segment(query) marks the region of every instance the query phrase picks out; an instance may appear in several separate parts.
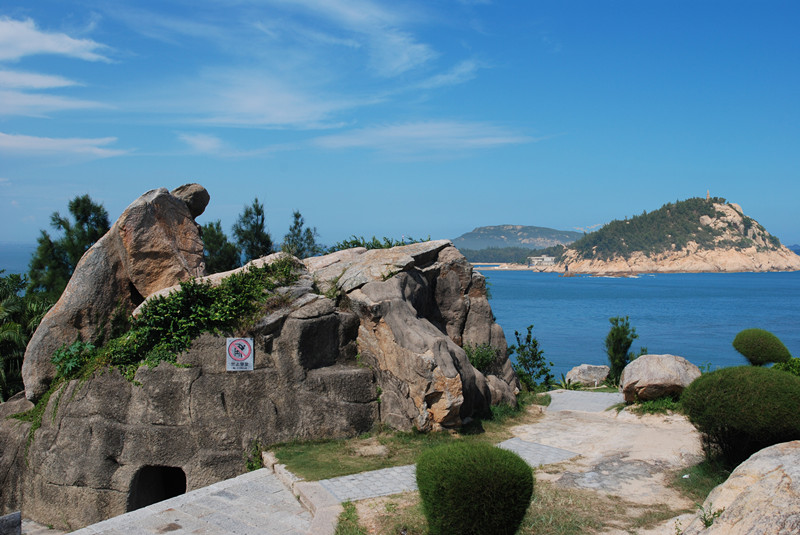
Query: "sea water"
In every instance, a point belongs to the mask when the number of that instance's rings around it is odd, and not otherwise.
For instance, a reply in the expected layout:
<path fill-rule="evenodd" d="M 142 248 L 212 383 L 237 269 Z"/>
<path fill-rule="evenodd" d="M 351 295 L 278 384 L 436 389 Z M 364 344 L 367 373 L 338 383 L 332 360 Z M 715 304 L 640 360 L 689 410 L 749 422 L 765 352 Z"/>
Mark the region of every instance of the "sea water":
<path fill-rule="evenodd" d="M 547 360 L 553 362 L 552 370 L 557 379 L 578 364 L 608 364 L 603 342 L 611 326 L 608 318 L 627 315 L 638 336 L 631 349 L 637 352 L 642 345 L 652 354 L 672 354 L 682 356 L 697 365 L 715 368 L 748 364 L 732 346 L 733 338 L 743 329 L 755 327 L 767 329 L 780 338 L 794 356 L 800 356 L 800 272 L 780 273 L 725 273 L 641 275 L 635 278 L 571 277 L 525 271 L 502 271 L 484 270 L 491 296 L 490 302 L 498 323 L 503 327 L 509 345 L 515 343 L 515 330 L 524 337 L 528 325 L 534 324 L 533 332 Z"/>

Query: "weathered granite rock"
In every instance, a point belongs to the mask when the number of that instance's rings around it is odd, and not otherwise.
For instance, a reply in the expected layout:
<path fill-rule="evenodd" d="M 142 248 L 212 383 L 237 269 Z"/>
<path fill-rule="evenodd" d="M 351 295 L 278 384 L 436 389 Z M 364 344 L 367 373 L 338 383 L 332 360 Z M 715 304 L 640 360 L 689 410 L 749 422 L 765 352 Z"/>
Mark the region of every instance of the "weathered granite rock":
<path fill-rule="evenodd" d="M 723 511 L 707 529 L 699 517 L 685 528 L 683 535 L 792 535 L 800 533 L 800 440 L 772 446 L 757 452 L 733 471 L 727 480 L 712 491 L 702 506 L 709 514 L 716 511 Z"/>
<path fill-rule="evenodd" d="M 579 383 L 585 386 L 596 386 L 602 384 L 607 377 L 610 370 L 609 366 L 601 365 L 594 365 L 582 364 L 571 369 L 566 375 L 566 381 L 573 383 Z"/>
<path fill-rule="evenodd" d="M 352 250 L 296 262 L 299 279 L 290 286 L 275 290 L 282 295 L 278 309 L 270 309 L 241 331 L 219 335 L 202 334 L 177 361 L 183 368 L 164 363 L 152 369 L 145 366 L 137 370 L 134 385 L 112 369 L 82 382 L 76 380 L 65 384 L 49 398 L 44 417 L 25 456 L 29 423 L 0 418 L 0 511 L 21 508 L 25 517 L 71 530 L 122 513 L 157 495 L 161 487 L 152 480 L 182 479 L 188 491 L 243 472 L 243 455 L 256 440 L 264 446 L 288 440 L 353 436 L 380 422 L 396 428 L 429 430 L 459 425 L 463 419 L 486 413 L 491 403 L 515 403 L 518 382 L 509 363 L 502 329 L 493 322 L 482 279 L 451 244 L 444 241 L 410 245 L 383 251 Z M 254 339 L 254 371 L 226 372 L 225 337 L 235 335 Z M 460 343 L 493 343 L 499 356 L 487 376 L 477 371 L 469 363 Z M 32 403 L 21 396 L 0 406 L 0 416 L 29 409 Z M 278 254 L 254 261 L 254 266 L 269 263 L 283 256 Z M 205 278 L 210 284 L 218 284 L 225 274 Z"/>
<path fill-rule="evenodd" d="M 85 341 L 93 341 L 103 334 L 115 313 L 127 314 L 153 292 L 193 277 L 204 275 L 203 246 L 198 229 L 186 203 L 162 188 L 147 192 L 129 206 L 106 234 L 84 254 L 60 299 L 43 319 L 27 347 L 22 372 L 26 395 L 31 400 L 36 400 L 47 390 L 56 372 L 51 360 L 54 350 L 79 338 Z"/>
<path fill-rule="evenodd" d="M 620 381 L 625 401 L 629 403 L 657 399 L 662 397 L 679 395 L 692 381 L 701 375 L 699 368 L 682 357 L 671 355 L 664 355 L 646 354 L 635 359 L 624 368 Z"/>
<path fill-rule="evenodd" d="M 195 183 L 191 183 L 177 187 L 169 193 L 174 196 L 184 201 L 189 209 L 192 218 L 196 218 L 203 213 L 210 199 L 210 196 L 206 189 L 200 185 Z"/>

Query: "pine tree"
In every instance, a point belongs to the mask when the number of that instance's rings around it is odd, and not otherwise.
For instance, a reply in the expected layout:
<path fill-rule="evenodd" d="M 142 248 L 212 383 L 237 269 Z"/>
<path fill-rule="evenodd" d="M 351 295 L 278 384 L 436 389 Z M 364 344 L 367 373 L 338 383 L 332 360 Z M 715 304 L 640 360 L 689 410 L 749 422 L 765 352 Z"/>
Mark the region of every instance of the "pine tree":
<path fill-rule="evenodd" d="M 233 233 L 236 238 L 236 243 L 243 254 L 245 262 L 268 255 L 273 252 L 273 246 L 270 234 L 266 231 L 264 206 L 260 204 L 256 196 L 252 205 L 246 206 L 233 227 Z"/>
<path fill-rule="evenodd" d="M 282 250 L 299 258 L 304 258 L 316 255 L 321 253 L 323 249 L 316 241 L 318 235 L 316 227 L 310 228 L 304 228 L 304 219 L 299 211 L 293 211 L 293 222 L 288 232 L 284 237 L 284 241 L 282 246 Z"/>
<path fill-rule="evenodd" d="M 201 232 L 204 245 L 204 258 L 207 273 L 210 274 L 227 271 L 237 268 L 241 265 L 241 251 L 235 244 L 230 242 L 228 238 L 222 230 L 220 220 L 205 224 L 201 228 Z"/>

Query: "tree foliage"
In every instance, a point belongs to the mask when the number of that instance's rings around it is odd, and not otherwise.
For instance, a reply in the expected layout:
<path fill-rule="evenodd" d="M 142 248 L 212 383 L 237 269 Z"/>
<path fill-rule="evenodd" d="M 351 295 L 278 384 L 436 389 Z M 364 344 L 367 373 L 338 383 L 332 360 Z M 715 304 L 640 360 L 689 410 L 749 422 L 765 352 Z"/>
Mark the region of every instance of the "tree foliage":
<path fill-rule="evenodd" d="M 43 292 L 52 299 L 57 299 L 63 291 L 77 264 L 85 252 L 109 230 L 108 214 L 102 205 L 92 201 L 88 194 L 70 200 L 68 207 L 72 220 L 56 212 L 51 215 L 51 226 L 62 234 L 59 238 L 53 238 L 43 229 L 38 240 L 38 246 L 29 265 L 29 290 Z"/>
<path fill-rule="evenodd" d="M 605 348 L 609 359 L 610 369 L 608 380 L 614 384 L 619 383 L 622 372 L 629 362 L 648 351 L 642 347 L 638 355 L 630 351 L 633 341 L 638 338 L 635 327 L 630 326 L 629 317 L 614 317 L 610 318 L 611 328 L 605 340 Z"/>
<path fill-rule="evenodd" d="M 241 251 L 235 244 L 230 242 L 222 229 L 220 219 L 216 221 L 204 224 L 201 228 L 202 238 L 204 246 L 204 257 L 207 273 L 212 274 L 231 270 L 241 266 Z"/>
<path fill-rule="evenodd" d="M 539 385 L 548 385 L 553 383 L 554 378 L 550 370 L 554 363 L 545 361 L 543 350 L 539 350 L 538 341 L 532 334 L 533 325 L 529 325 L 524 340 L 519 332 L 515 331 L 516 344 L 508 347 L 508 355 L 517 354 L 516 361 L 512 366 L 523 386 L 532 391 Z"/>
<path fill-rule="evenodd" d="M 42 318 L 52 305 L 52 301 L 37 293 L 23 293 L 27 285 L 25 277 L 18 274 L 3 276 L 4 272 L 0 269 L 0 401 L 4 401 L 23 389 L 21 370 L 26 346 Z"/>
<path fill-rule="evenodd" d="M 257 196 L 250 206 L 246 206 L 236 222 L 233 226 L 233 233 L 236 239 L 236 242 L 243 254 L 245 262 L 271 254 L 273 252 L 273 245 L 270 234 L 266 229 L 265 213 L 263 204 L 259 203 Z"/>
<path fill-rule="evenodd" d="M 734 348 L 741 354 L 746 357 L 751 364 L 755 366 L 761 366 L 771 363 L 779 363 L 788 361 L 792 356 L 786 347 L 777 336 L 766 330 L 755 328 L 741 330 L 736 336 L 733 342 Z"/>
<path fill-rule="evenodd" d="M 299 211 L 295 210 L 293 213 L 293 222 L 284 238 L 282 249 L 285 252 L 301 259 L 317 255 L 323 252 L 324 248 L 317 244 L 316 240 L 318 236 L 316 227 L 305 227 L 304 219 Z"/>

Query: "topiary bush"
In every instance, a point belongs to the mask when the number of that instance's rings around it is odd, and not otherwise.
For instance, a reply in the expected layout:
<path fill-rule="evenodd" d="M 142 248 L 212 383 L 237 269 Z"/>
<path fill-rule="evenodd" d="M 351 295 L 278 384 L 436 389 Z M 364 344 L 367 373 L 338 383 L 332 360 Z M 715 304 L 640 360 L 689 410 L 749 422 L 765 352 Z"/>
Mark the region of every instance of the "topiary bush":
<path fill-rule="evenodd" d="M 513 535 L 520 526 L 532 498 L 534 483 L 533 472 L 529 465 L 516 454 L 484 443 L 466 442 L 456 442 L 426 450 L 417 460 L 416 477 L 424 511 L 431 535 L 483 535 L 488 533 L 500 535 Z"/>
<path fill-rule="evenodd" d="M 703 375 L 690 384 L 681 395 L 681 407 L 691 422 L 702 434 L 703 446 L 707 458 L 711 460 L 718 456 L 728 467 L 734 467 L 759 450 L 777 443 L 800 439 L 800 378 L 785 372 L 760 367 L 743 366 L 721 369 Z"/>
<path fill-rule="evenodd" d="M 743 330 L 737 334 L 733 342 L 734 348 L 740 353 L 747 358 L 750 363 L 755 366 L 762 366 L 768 363 L 778 363 L 787 361 L 792 357 L 788 350 L 778 337 L 768 331 L 762 329 L 752 328 Z"/>

